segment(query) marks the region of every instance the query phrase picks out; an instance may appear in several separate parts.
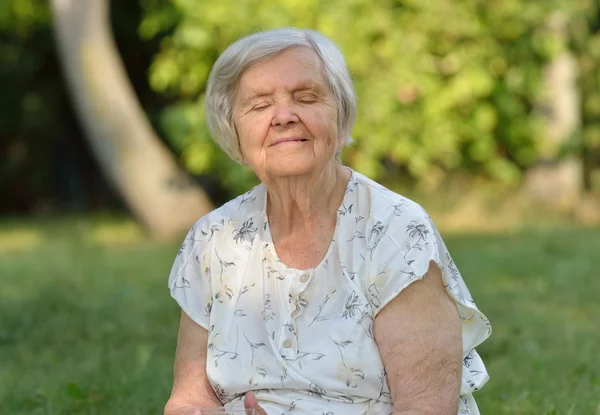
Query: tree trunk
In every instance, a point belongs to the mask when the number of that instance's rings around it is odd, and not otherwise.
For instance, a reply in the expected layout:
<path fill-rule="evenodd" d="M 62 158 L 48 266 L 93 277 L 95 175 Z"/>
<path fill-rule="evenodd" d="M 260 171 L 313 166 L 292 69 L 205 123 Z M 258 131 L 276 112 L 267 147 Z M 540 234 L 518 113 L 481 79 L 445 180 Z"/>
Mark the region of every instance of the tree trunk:
<path fill-rule="evenodd" d="M 64 72 L 77 113 L 93 152 L 110 183 L 117 189 L 136 218 L 149 228 L 153 236 L 168 237 L 188 229 L 194 221 L 212 209 L 211 202 L 203 190 L 192 182 L 177 164 L 173 157 L 157 136 L 139 103 L 127 76 L 113 39 L 109 21 L 109 0 L 51 0 L 54 21 L 53 25 Z"/>
<path fill-rule="evenodd" d="M 554 210 L 572 211 L 581 199 L 583 188 L 583 170 L 580 158 L 572 154 L 566 157 L 561 157 L 561 153 L 580 128 L 581 121 L 580 100 L 577 82 L 578 68 L 576 60 L 569 51 L 565 51 L 554 59 L 546 68 L 544 76 L 544 91 L 542 106 L 547 117 L 545 132 L 545 141 L 542 149 L 543 161 L 527 172 L 524 183 L 526 195 L 535 202 Z M 548 27 L 559 36 L 565 38 L 567 34 L 568 17 L 558 11 L 551 16 Z"/>

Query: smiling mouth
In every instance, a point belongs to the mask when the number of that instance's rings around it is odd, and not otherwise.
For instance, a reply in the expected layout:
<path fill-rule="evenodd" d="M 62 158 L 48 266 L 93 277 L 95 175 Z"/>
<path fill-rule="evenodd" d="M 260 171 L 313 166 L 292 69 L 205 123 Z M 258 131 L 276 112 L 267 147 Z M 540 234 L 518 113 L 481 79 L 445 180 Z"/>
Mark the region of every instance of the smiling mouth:
<path fill-rule="evenodd" d="M 307 139 L 299 138 L 297 139 L 285 139 L 279 140 L 273 143 L 271 146 L 276 146 L 280 144 L 298 142 L 305 142 L 309 140 Z"/>

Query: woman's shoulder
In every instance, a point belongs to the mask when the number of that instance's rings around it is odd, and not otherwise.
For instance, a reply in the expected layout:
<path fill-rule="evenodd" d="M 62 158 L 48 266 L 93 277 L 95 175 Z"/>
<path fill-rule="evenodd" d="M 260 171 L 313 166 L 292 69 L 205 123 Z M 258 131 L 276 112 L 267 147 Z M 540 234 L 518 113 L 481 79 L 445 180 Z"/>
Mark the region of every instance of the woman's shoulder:
<path fill-rule="evenodd" d="M 394 217 L 419 218 L 430 221 L 431 219 L 424 207 L 417 202 L 403 195 L 389 189 L 364 175 L 357 172 L 353 172 L 353 179 L 357 182 L 349 186 L 349 190 L 354 193 L 346 203 L 356 205 L 356 212 L 371 218 L 376 221 L 387 222 Z"/>
<path fill-rule="evenodd" d="M 205 235 L 212 230 L 229 225 L 233 225 L 240 224 L 252 219 L 257 216 L 262 216 L 264 212 L 266 192 L 264 185 L 260 184 L 247 192 L 236 197 L 198 219 L 195 223 L 190 232 L 199 233 Z"/>

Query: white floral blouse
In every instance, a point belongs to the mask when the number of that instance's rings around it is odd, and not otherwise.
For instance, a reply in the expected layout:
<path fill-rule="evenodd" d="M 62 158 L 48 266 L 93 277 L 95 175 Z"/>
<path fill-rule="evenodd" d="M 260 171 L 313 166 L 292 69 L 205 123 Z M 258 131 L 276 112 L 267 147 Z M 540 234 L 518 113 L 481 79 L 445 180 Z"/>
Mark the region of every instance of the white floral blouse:
<path fill-rule="evenodd" d="M 332 415 L 391 414 L 393 407 L 387 377 L 373 335 L 373 322 L 378 312 L 410 283 L 424 277 L 432 259 L 439 265 L 449 294 L 455 301 L 461 317 L 464 361 L 459 415 L 480 414 L 471 393 L 482 387 L 488 379 L 487 371 L 474 348 L 491 335 L 491 325 L 478 309 L 431 219 L 420 205 L 389 190 L 358 173 L 352 172 L 338 215 L 334 237 L 322 262 L 315 269 L 303 270 L 289 268 L 279 260 L 272 241 L 266 211 L 266 186 L 260 185 L 201 218 L 189 232 L 175 260 L 169 280 L 171 294 L 190 317 L 208 331 L 207 375 L 216 394 L 225 405 L 239 405 L 246 391 L 256 391 L 257 400 L 268 414 L 319 414 Z"/>

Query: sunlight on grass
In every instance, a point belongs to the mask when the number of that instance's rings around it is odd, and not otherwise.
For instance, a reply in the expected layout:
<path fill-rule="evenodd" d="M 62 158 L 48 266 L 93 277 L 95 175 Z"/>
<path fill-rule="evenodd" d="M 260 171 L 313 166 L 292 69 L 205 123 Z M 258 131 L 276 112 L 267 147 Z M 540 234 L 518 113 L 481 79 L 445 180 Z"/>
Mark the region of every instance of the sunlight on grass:
<path fill-rule="evenodd" d="M 32 249 L 40 245 L 44 240 L 44 236 L 42 232 L 31 229 L 10 229 L 8 230 L 0 231 L 0 253 L 12 253 Z"/>
<path fill-rule="evenodd" d="M 467 197 L 459 204 L 452 209 L 437 211 L 433 208 L 430 213 L 441 231 L 445 233 L 454 233 L 463 234 L 466 232 L 473 232 L 480 233 L 483 231 L 490 233 L 505 232 L 509 230 L 514 230 L 523 225 L 523 218 L 515 213 L 515 209 L 509 207 L 507 203 L 492 207 L 488 206 L 489 202 L 473 197 Z"/>
<path fill-rule="evenodd" d="M 135 243 L 145 238 L 141 227 L 132 220 L 124 220 L 116 223 L 104 223 L 95 225 L 91 233 L 91 240 L 102 245 L 110 246 Z"/>

